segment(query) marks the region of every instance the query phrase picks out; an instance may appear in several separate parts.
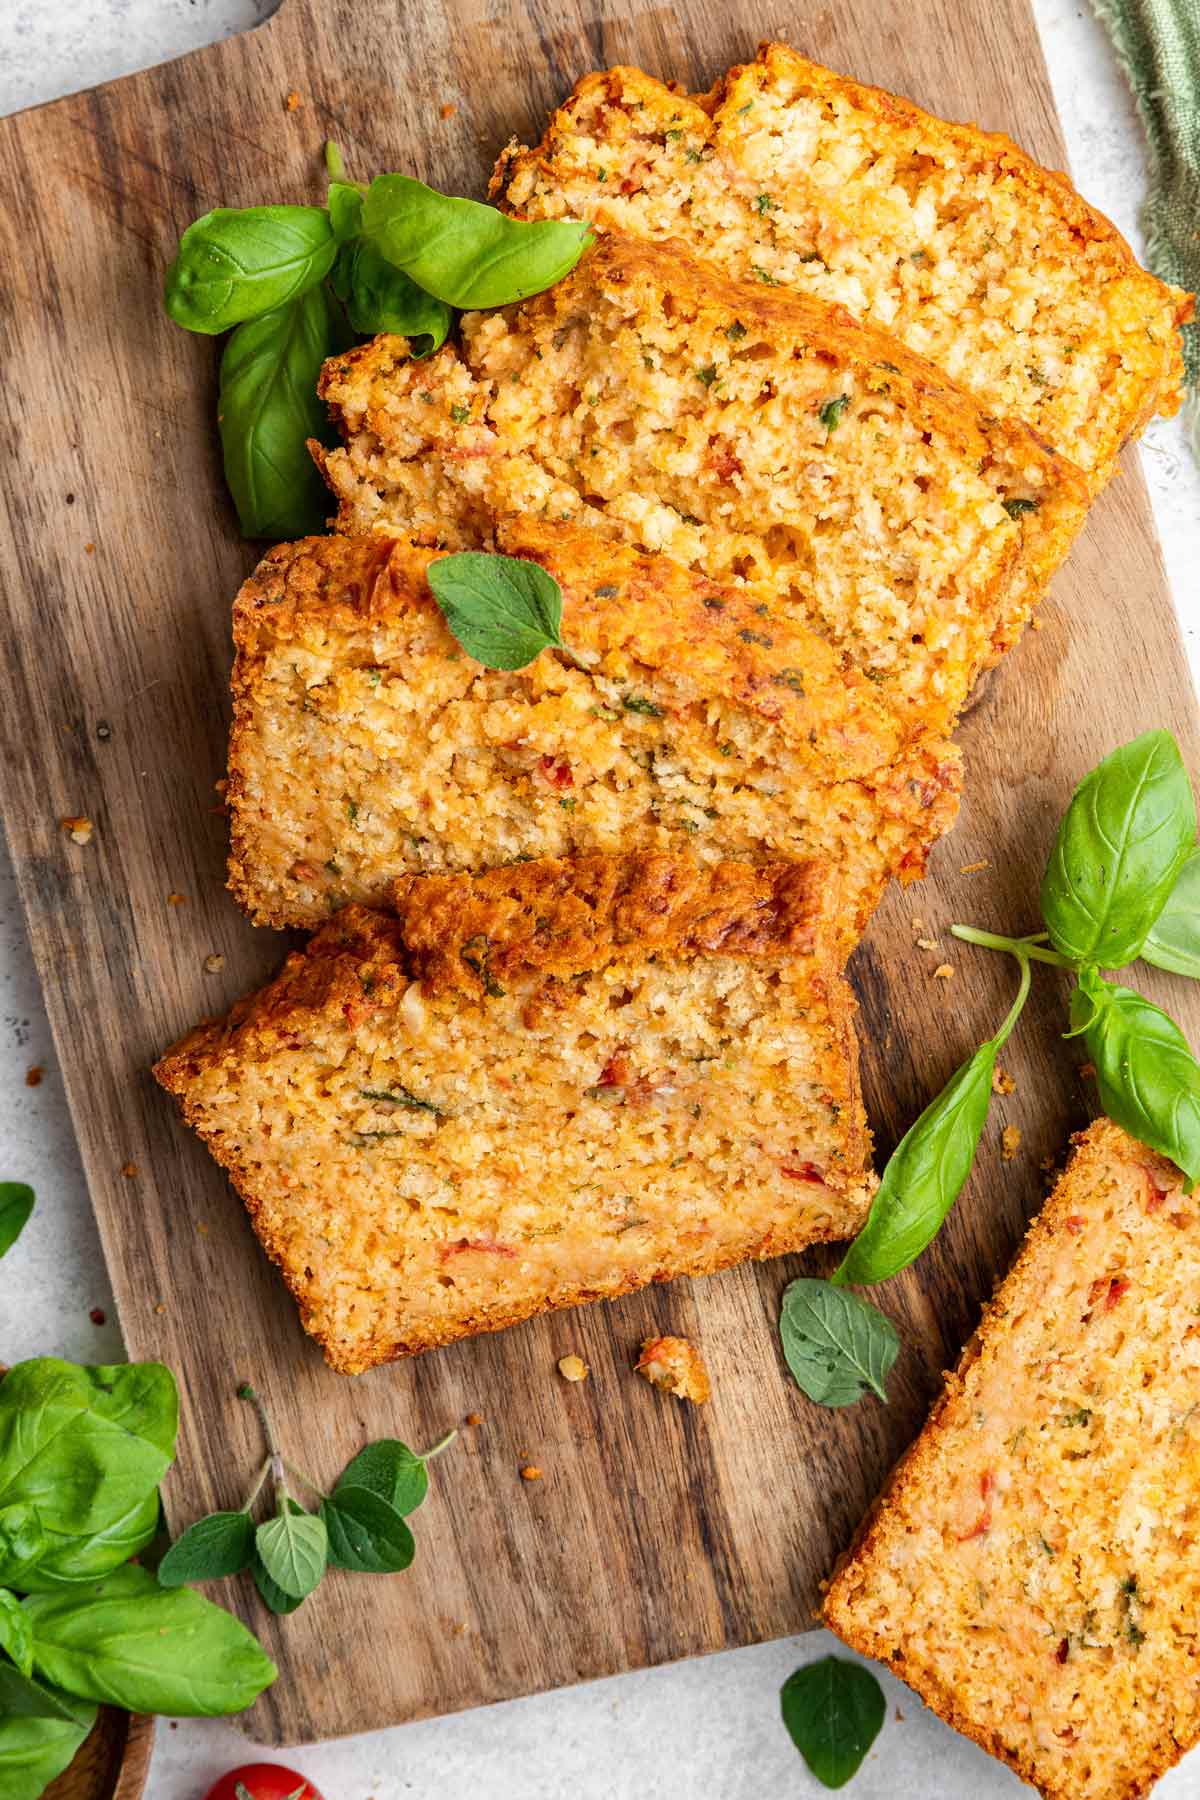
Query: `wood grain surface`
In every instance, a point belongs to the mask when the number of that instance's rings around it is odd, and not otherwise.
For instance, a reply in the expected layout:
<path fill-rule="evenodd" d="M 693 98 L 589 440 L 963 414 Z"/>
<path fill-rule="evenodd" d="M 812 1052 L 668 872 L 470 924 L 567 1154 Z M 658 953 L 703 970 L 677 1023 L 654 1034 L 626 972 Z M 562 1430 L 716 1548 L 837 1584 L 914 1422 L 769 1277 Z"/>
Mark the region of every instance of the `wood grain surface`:
<path fill-rule="evenodd" d="M 1063 1040 L 1062 978 L 1045 969 L 1006 1061 L 1018 1091 L 996 1105 L 974 1178 L 940 1240 L 918 1267 L 880 1292 L 906 1338 L 887 1409 L 871 1401 L 836 1416 L 810 1406 L 785 1376 L 773 1331 L 780 1290 L 806 1263 L 793 1259 L 557 1316 L 350 1381 L 327 1373 L 223 1180 L 150 1080 L 149 1063 L 179 1032 L 268 974 L 284 946 L 243 922 L 223 888 L 226 828 L 213 786 L 224 768 L 230 600 L 255 551 L 238 540 L 218 472 L 212 346 L 172 328 L 158 309 L 161 274 L 182 226 L 211 205 L 319 198 L 321 140 L 337 136 L 356 174 L 399 168 L 453 190 L 480 193 L 492 157 L 510 133 L 530 134 L 581 71 L 624 59 L 699 88 L 770 32 L 842 70 L 896 87 L 943 113 L 1006 129 L 1051 164 L 1063 154 L 1026 0 L 844 0 L 765 11 L 751 0 L 409 0 L 289 0 L 270 25 L 170 65 L 0 124 L 0 396 L 7 456 L 0 556 L 7 678 L 2 719 L 6 821 L 130 1354 L 164 1359 L 179 1373 L 184 1403 L 179 1465 L 166 1490 L 174 1525 L 236 1500 L 262 1449 L 235 1385 L 250 1377 L 266 1392 L 285 1440 L 319 1478 L 331 1478 L 366 1437 L 393 1432 L 420 1447 L 474 1411 L 484 1415 L 438 1463 L 411 1572 L 389 1581 L 333 1573 L 302 1611 L 276 1624 L 243 1582 L 219 1589 L 259 1631 L 283 1671 L 246 1723 L 276 1743 L 345 1733 L 805 1629 L 832 1561 L 905 1442 L 1044 1190 L 1043 1159 L 1058 1157 L 1094 1103 Z M 865 1079 L 880 1154 L 1007 1006 L 1013 969 L 942 936 L 951 919 L 1031 930 L 1039 869 L 1071 785 L 1115 742 L 1153 724 L 1171 727 L 1198 769 L 1194 700 L 1135 461 L 1095 511 L 1043 614 L 1043 624 L 990 680 L 965 728 L 968 801 L 925 886 L 889 897 L 852 966 L 862 1004 Z M 711 1365 L 715 1399 L 701 1410 L 670 1403 L 628 1372 L 640 1338 L 663 1328 L 695 1337 Z M 1186 984 L 1166 977 L 1145 983 L 1200 1038 L 1200 1008 Z M 574 1350 L 592 1365 L 591 1380 L 567 1387 L 554 1362 Z M 96 823 L 89 846 L 70 843 L 58 821 L 82 813 Z M 1024 1134 L 1012 1162 L 998 1154 L 1006 1122 Z M 526 1485 L 517 1468 L 531 1459 L 546 1476 Z"/>
<path fill-rule="evenodd" d="M 142 1800 L 146 1787 L 155 1734 L 155 1718 L 144 1715 L 132 1715 L 110 1707 L 100 1709 L 95 1725 L 68 1768 L 45 1789 L 42 1800 Z"/>

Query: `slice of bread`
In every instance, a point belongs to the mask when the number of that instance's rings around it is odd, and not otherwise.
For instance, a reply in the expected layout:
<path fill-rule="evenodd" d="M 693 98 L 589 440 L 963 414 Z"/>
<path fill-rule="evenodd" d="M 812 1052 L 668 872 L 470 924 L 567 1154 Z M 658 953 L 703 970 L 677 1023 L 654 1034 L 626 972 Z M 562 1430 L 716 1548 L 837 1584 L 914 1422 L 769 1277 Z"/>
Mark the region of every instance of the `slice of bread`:
<path fill-rule="evenodd" d="M 836 970 L 837 886 L 819 865 L 699 865 L 687 857 L 627 857 L 531 862 L 477 876 L 413 877 L 397 885 L 395 914 L 348 907 L 287 962 L 274 983 L 172 1048 L 154 1071 L 241 1192 L 262 1243 L 299 1301 L 303 1323 L 336 1369 L 347 1373 L 562 1307 L 852 1234 L 862 1222 L 872 1192 L 850 991 Z"/>
<path fill-rule="evenodd" d="M 1086 493 L 1080 473 L 1048 451 L 1024 427 L 999 421 L 887 335 L 812 297 L 729 281 L 671 247 L 608 235 L 559 286 L 513 310 L 464 317 L 462 345 L 412 363 L 404 339 L 385 336 L 326 363 L 320 388 L 344 434 L 345 450 L 316 451 L 340 503 L 341 530 L 402 532 L 452 549 L 490 545 L 498 518 L 514 513 L 575 522 L 748 589 L 772 619 L 791 618 L 826 639 L 846 664 L 874 680 L 908 732 L 946 729 L 978 672 L 1009 646 L 1084 517 Z"/>
<path fill-rule="evenodd" d="M 1200 1735 L 1200 1206 L 1174 1167 L 1105 1120 L 1078 1136 L 1074 1154 L 919 1438 L 900 1465 L 828 1589 L 824 1618 L 851 1647 L 888 1663 L 942 1717 L 1008 1763 L 1048 1800 L 1138 1800 Z"/>
<path fill-rule="evenodd" d="M 836 75 L 780 44 L 768 44 L 700 100 L 690 100 L 635 69 L 616 68 L 581 79 L 535 150 L 511 146 L 493 182 L 508 208 L 530 218 L 582 216 L 606 230 L 680 240 L 731 274 L 780 284 L 835 302 L 889 330 L 1000 414 L 1021 417 L 1100 485 L 1112 471 L 1119 448 L 1157 412 L 1173 413 L 1182 401 L 1179 326 L 1191 313 L 1191 298 L 1141 270 L 1121 236 L 1060 174 L 1041 168 L 1006 137 L 936 119 L 906 100 Z"/>
<path fill-rule="evenodd" d="M 515 674 L 487 670 L 457 646 L 429 590 L 425 571 L 437 552 L 381 536 L 315 538 L 271 551 L 234 602 L 234 712 L 227 793 L 231 819 L 230 888 L 257 923 L 315 926 L 346 901 L 381 902 L 393 878 L 409 871 L 475 869 L 520 858 L 594 851 L 690 849 L 704 863 L 729 857 L 824 858 L 839 865 L 844 910 L 838 926 L 849 951 L 891 875 L 919 877 L 929 845 L 953 823 L 959 784 L 958 753 L 941 738 L 904 746 L 875 685 L 840 664 L 828 644 L 786 619 L 765 621 L 747 594 L 570 526 L 525 519 L 501 525 L 504 549 L 540 561 L 562 585 L 564 653 L 547 651 Z"/>

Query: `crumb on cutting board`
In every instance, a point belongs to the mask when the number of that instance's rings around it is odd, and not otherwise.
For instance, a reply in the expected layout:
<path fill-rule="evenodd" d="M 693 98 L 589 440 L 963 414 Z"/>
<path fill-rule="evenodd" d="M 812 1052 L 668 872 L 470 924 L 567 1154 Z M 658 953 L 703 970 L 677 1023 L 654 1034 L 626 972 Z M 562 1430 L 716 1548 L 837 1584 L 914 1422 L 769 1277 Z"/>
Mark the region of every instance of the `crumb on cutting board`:
<path fill-rule="evenodd" d="M 86 845 L 91 841 L 94 829 L 93 823 L 87 816 L 65 816 L 60 821 L 61 827 L 77 845 Z"/>
<path fill-rule="evenodd" d="M 569 1354 L 559 1359 L 557 1366 L 559 1372 L 563 1379 L 571 1383 L 577 1383 L 587 1379 L 590 1372 L 589 1367 L 583 1359 L 576 1354 Z"/>
<path fill-rule="evenodd" d="M 1014 1078 L 998 1064 L 993 1069 L 991 1086 L 993 1093 L 1005 1096 L 1013 1094 L 1017 1088 Z"/>
<path fill-rule="evenodd" d="M 698 1404 L 707 1403 L 711 1393 L 711 1384 L 705 1364 L 698 1350 L 689 1340 L 675 1336 L 661 1336 L 644 1340 L 635 1366 L 636 1371 L 654 1386 L 681 1399 L 686 1399 Z"/>
<path fill-rule="evenodd" d="M 1001 1134 L 1001 1155 L 1003 1160 L 1010 1161 L 1015 1157 L 1021 1141 L 1021 1132 L 1018 1126 L 1010 1125 L 1005 1126 Z"/>

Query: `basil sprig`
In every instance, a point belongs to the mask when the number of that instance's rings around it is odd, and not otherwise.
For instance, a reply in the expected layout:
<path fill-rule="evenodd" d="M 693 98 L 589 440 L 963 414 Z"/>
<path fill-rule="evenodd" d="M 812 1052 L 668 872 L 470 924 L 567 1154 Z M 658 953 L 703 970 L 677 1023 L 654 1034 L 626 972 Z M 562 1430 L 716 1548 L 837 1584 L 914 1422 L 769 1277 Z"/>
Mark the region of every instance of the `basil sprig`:
<path fill-rule="evenodd" d="M 187 228 L 166 277 L 163 302 L 168 315 L 183 328 L 210 336 L 234 329 L 223 359 L 219 413 L 226 475 L 245 537 L 288 537 L 322 529 L 327 500 L 306 444 L 326 427 L 315 386 L 323 361 L 356 339 L 387 331 L 407 337 L 413 356 L 429 355 L 446 341 L 458 309 L 506 306 L 554 284 L 574 267 L 592 235 L 583 223 L 514 220 L 487 205 L 441 194 L 404 175 L 380 176 L 368 186 L 347 180 L 340 152 L 326 145 L 327 206 L 280 205 L 210 211 Z"/>
<path fill-rule="evenodd" d="M 1103 981 L 1095 969 L 1083 969 L 1071 999 L 1071 1022 L 1082 1034 L 1095 1071 L 1100 1100 L 1104 1110 L 1138 1140 L 1177 1163 L 1192 1186 L 1200 1176 L 1200 1068 L 1178 1026 L 1163 1011 L 1132 989 Z"/>
<path fill-rule="evenodd" d="M 1074 963 L 1117 970 L 1136 958 L 1166 902 L 1196 839 L 1196 808 L 1178 746 L 1167 731 L 1151 731 L 1110 753 L 1078 786 L 1057 833 L 1041 887 L 1041 910 L 1052 945 Z"/>
<path fill-rule="evenodd" d="M 4 1181 L 0 1183 L 0 1257 L 4 1256 L 13 1246 L 26 1226 L 32 1213 L 35 1201 L 34 1190 L 25 1183 Z"/>
<path fill-rule="evenodd" d="M 157 1533 L 160 1482 L 174 1458 L 179 1396 L 172 1374 L 160 1364 L 86 1367 L 48 1358 L 18 1364 L 0 1384 L 0 1789 L 7 1800 L 34 1800 L 70 1762 L 96 1720 L 96 1702 L 178 1715 L 240 1712 L 277 1676 L 256 1639 L 230 1614 L 196 1594 L 169 1595 L 148 1571 L 127 1561 Z"/>
<path fill-rule="evenodd" d="M 840 1789 L 857 1772 L 883 1725 L 887 1705 L 879 1682 L 867 1667 L 830 1655 L 796 1670 L 783 1685 L 780 1697 L 783 1722 L 814 1777 L 829 1789 Z"/>
<path fill-rule="evenodd" d="M 220 367 L 219 424 L 225 474 L 244 536 L 290 538 L 321 531 L 329 505 L 328 492 L 308 448 L 308 439 L 325 436 L 329 424 L 315 389 L 320 370 L 333 345 L 336 320 L 325 288 L 316 286 L 289 304 L 238 326 L 225 345 Z"/>
<path fill-rule="evenodd" d="M 459 310 L 500 308 L 553 286 L 573 268 L 592 237 L 587 224 L 554 220 L 528 222 L 512 218 L 491 207 L 468 199 L 446 196 L 405 175 L 387 174 L 373 180 L 362 203 L 362 234 L 386 259 L 434 297 Z"/>
<path fill-rule="evenodd" d="M 1018 994 L 1001 1028 L 964 1063 L 900 1141 L 886 1167 L 867 1220 L 831 1279 L 836 1283 L 872 1284 L 889 1278 L 915 1261 L 936 1235 L 969 1176 L 987 1118 L 997 1057 L 1022 1011 L 1031 985 L 1028 959 L 1022 959 Z"/>
<path fill-rule="evenodd" d="M 275 1614 L 290 1614 L 316 1589 L 329 1566 L 360 1573 L 381 1574 L 403 1572 L 412 1562 L 416 1546 L 406 1519 L 424 1501 L 428 1486 L 427 1462 L 453 1442 L 453 1431 L 421 1456 L 394 1438 L 370 1443 L 354 1457 L 328 1495 L 283 1457 L 262 1399 L 247 1383 L 238 1396 L 256 1406 L 268 1451 L 248 1498 L 240 1510 L 210 1514 L 190 1526 L 167 1551 L 158 1567 L 158 1581 L 165 1589 L 251 1571 L 262 1600 Z M 253 1513 L 260 1494 L 270 1482 L 276 1502 L 271 1517 L 255 1526 Z M 306 1511 L 290 1489 L 289 1476 L 318 1499 L 317 1512 Z"/>
<path fill-rule="evenodd" d="M 1111 753 L 1078 786 L 1056 835 L 1040 891 L 1046 931 L 1019 939 L 956 924 L 951 930 L 962 940 L 1012 955 L 1020 965 L 1020 989 L 1004 1024 L 958 1070 L 900 1141 L 887 1164 L 867 1220 L 831 1279 L 833 1284 L 874 1285 L 909 1266 L 936 1235 L 971 1171 L 988 1113 L 997 1054 L 1012 1030 L 1028 996 L 1032 963 L 1043 962 L 1074 973 L 1070 1035 L 1082 1035 L 1094 1067 L 1103 1111 L 1130 1134 L 1177 1164 L 1191 1188 L 1200 1177 L 1200 1065 L 1169 1015 L 1132 990 L 1104 980 L 1100 971 L 1124 966 L 1138 955 L 1176 972 L 1200 976 L 1200 853 L 1195 844 L 1197 810 L 1177 746 L 1169 733 L 1147 733 Z M 780 1328 L 789 1367 L 808 1396 L 824 1405 L 845 1405 L 870 1389 L 880 1394 L 883 1381 L 863 1380 L 862 1342 L 885 1343 L 883 1315 L 859 1299 L 836 1336 L 828 1330 L 833 1311 L 806 1298 L 802 1309 L 786 1296 Z"/>
<path fill-rule="evenodd" d="M 442 557 L 428 565 L 427 581 L 452 633 L 469 654 L 488 668 L 504 671 L 523 669 L 546 647 L 561 647 L 562 594 L 557 581 L 535 562 L 497 554 L 466 552 Z"/>
<path fill-rule="evenodd" d="M 1164 970 L 1200 979 L 1200 848 L 1193 847 L 1184 861 L 1166 902 L 1143 942 L 1140 953 L 1142 959 Z"/>
<path fill-rule="evenodd" d="M 165 280 L 164 307 L 174 322 L 193 332 L 214 335 L 289 303 L 319 283 L 330 271 L 338 248 L 326 209 L 311 206 L 283 205 L 213 210 L 186 228 Z"/>

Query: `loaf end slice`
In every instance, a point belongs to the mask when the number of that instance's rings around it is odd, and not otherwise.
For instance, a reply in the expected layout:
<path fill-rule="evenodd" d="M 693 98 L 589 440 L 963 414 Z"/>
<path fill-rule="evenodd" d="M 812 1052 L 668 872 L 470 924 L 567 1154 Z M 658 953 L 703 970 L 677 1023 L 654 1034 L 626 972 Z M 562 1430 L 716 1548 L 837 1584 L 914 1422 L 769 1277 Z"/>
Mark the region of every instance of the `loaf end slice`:
<path fill-rule="evenodd" d="M 1049 1800 L 1139 1800 L 1200 1736 L 1200 1566 L 1195 1549 L 1200 1500 L 1200 1207 L 1173 1166 L 1104 1120 L 1077 1137 L 1073 1156 L 916 1443 L 902 1461 L 828 1588 L 825 1621 L 854 1649 L 888 1663 L 941 1716 L 1007 1763 Z"/>

